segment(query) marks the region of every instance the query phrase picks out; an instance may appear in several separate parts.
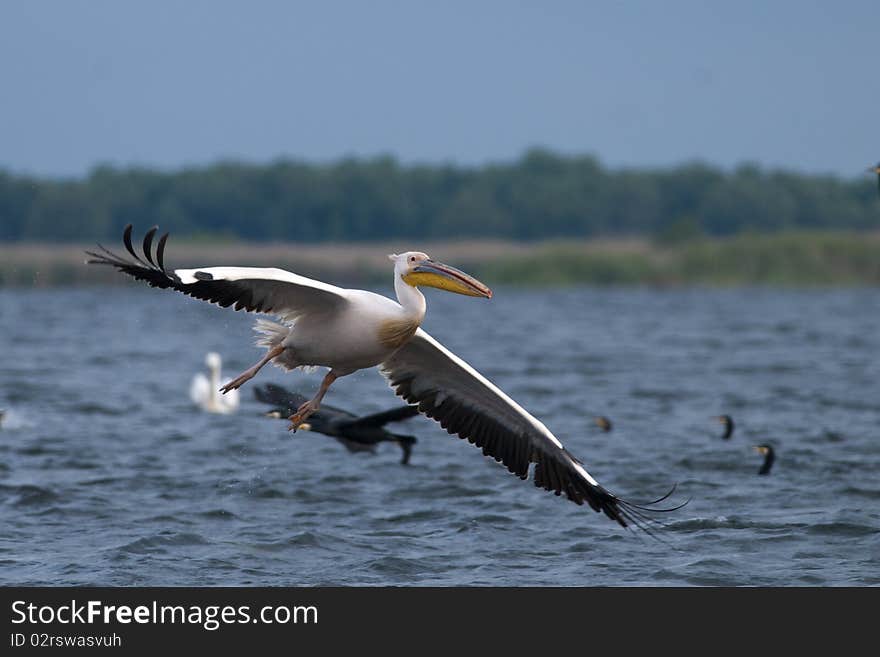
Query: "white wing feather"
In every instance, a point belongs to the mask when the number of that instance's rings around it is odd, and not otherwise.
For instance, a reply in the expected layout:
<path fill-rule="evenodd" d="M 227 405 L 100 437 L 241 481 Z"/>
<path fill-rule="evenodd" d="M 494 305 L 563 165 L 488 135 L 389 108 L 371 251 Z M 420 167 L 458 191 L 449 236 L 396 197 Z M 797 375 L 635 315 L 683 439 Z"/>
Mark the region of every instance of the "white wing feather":
<path fill-rule="evenodd" d="M 187 269 L 177 269 L 172 272 L 179 280 L 174 287 L 187 294 L 218 303 L 223 306 L 235 305 L 236 311 L 243 308 L 249 311 L 275 314 L 289 321 L 303 314 L 335 310 L 348 302 L 348 290 L 277 268 L 229 267 L 223 266 Z"/>

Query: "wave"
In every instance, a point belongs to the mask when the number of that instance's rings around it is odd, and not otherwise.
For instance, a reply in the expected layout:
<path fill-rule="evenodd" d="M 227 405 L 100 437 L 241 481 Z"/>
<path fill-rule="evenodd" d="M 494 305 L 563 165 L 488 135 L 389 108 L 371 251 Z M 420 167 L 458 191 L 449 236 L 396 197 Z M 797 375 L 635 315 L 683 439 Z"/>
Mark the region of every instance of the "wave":
<path fill-rule="evenodd" d="M 0 501 L 6 502 L 16 507 L 39 506 L 53 503 L 60 499 L 60 495 L 48 488 L 30 484 L 16 485 L 8 485 L 0 484 Z"/>

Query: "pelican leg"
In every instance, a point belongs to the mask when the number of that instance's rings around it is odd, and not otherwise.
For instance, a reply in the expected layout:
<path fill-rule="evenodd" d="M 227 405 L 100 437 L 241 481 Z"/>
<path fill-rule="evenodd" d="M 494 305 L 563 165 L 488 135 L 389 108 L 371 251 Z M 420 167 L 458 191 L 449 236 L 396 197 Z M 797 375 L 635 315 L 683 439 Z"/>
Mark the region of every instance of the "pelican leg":
<path fill-rule="evenodd" d="M 285 347 L 277 345 L 266 353 L 264 357 L 254 365 L 243 372 L 237 377 L 220 388 L 220 390 L 224 395 L 231 390 L 236 389 L 255 376 L 261 368 L 274 358 L 278 356 L 284 351 Z"/>
<path fill-rule="evenodd" d="M 319 409 L 320 403 L 330 386 L 339 376 L 335 371 L 331 370 L 324 378 L 316 395 L 310 400 L 301 405 L 295 414 L 289 416 L 290 424 L 287 430 L 295 432 L 300 425 L 311 415 Z"/>

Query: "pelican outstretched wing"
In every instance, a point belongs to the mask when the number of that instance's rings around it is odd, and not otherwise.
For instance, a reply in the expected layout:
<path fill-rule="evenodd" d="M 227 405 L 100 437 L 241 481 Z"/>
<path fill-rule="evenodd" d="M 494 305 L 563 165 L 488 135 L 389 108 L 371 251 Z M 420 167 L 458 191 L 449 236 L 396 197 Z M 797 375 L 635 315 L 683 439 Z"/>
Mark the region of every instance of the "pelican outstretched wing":
<path fill-rule="evenodd" d="M 645 512 L 666 510 L 636 505 L 619 498 L 598 484 L 582 465 L 544 425 L 473 368 L 419 328 L 413 338 L 379 366 L 397 394 L 412 404 L 417 404 L 421 412 L 437 421 L 451 434 L 455 434 L 482 448 L 483 453 L 504 464 L 508 470 L 524 480 L 528 477 L 530 465 L 534 464 L 534 480 L 536 485 L 558 495 L 565 493 L 568 499 L 580 505 L 586 503 L 596 511 L 601 511 L 624 527 L 633 524 L 644 527 L 646 519 Z"/>
<path fill-rule="evenodd" d="M 345 289 L 275 268 L 229 267 L 214 267 L 167 270 L 164 266 L 164 250 L 168 236 L 167 232 L 159 239 L 154 260 L 151 242 L 158 229 L 154 227 L 147 232 L 143 241 L 143 258 L 137 255 L 131 243 L 132 226 L 128 224 L 124 230 L 123 243 L 131 258 L 121 257 L 98 244 L 99 252 L 86 251 L 90 257 L 89 264 L 110 265 L 136 279 L 146 281 L 150 286 L 175 289 L 187 295 L 226 307 L 233 306 L 235 310 L 274 314 L 290 320 L 305 313 L 335 310 L 348 303 Z"/>

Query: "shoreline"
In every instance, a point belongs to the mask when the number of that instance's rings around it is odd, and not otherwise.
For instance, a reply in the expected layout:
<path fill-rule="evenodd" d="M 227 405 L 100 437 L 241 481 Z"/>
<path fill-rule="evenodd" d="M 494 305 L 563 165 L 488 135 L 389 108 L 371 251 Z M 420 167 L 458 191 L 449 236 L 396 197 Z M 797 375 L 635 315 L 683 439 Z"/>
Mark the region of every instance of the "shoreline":
<path fill-rule="evenodd" d="M 782 233 L 766 235 L 741 235 L 720 239 L 703 239 L 671 244 L 658 244 L 645 239 L 556 240 L 527 243 L 498 240 L 434 241 L 415 244 L 399 240 L 377 243 L 292 244 L 267 243 L 201 242 L 170 238 L 165 257 L 167 268 L 234 264 L 288 269 L 309 277 L 344 284 L 384 283 L 388 276 L 387 253 L 419 249 L 496 284 L 539 286 L 589 284 L 599 285 L 714 286 L 764 285 L 794 287 L 863 286 L 880 285 L 880 233 L 825 232 Z M 0 243 L 0 287 L 52 287 L 123 283 L 124 279 L 109 268 L 85 266 L 85 249 L 94 250 L 94 244 Z M 121 244 L 110 246 L 111 250 L 126 253 Z"/>

